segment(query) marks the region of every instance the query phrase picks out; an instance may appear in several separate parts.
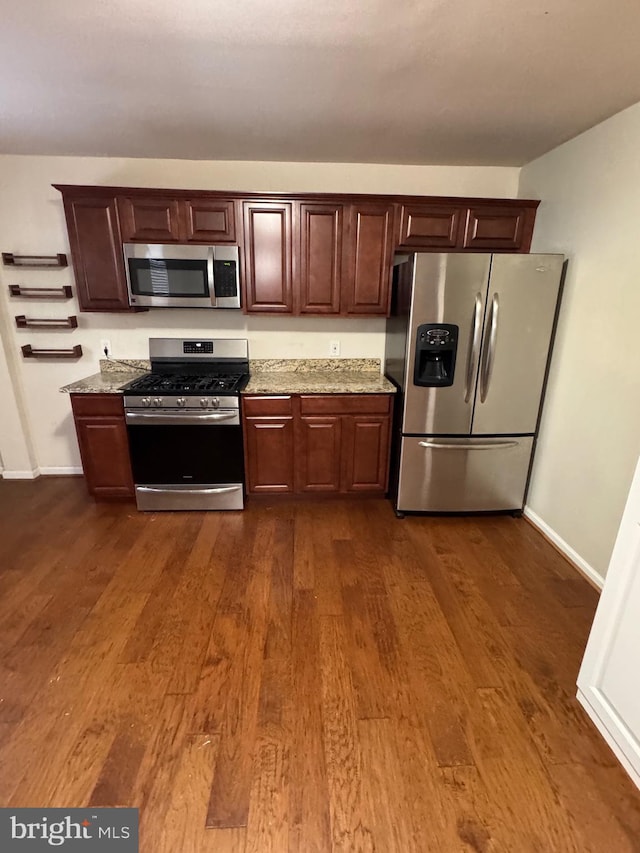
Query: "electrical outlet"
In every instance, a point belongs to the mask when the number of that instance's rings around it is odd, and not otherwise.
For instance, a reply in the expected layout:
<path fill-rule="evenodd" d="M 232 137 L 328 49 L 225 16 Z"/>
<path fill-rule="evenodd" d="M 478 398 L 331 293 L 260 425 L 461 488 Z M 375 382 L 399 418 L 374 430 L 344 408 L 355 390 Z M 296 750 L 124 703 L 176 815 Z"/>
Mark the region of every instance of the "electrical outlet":
<path fill-rule="evenodd" d="M 112 354 L 111 343 L 109 339 L 102 339 L 100 342 L 100 357 L 110 357 Z"/>
<path fill-rule="evenodd" d="M 329 342 L 329 352 L 330 356 L 336 357 L 340 356 L 340 341 L 334 340 Z"/>

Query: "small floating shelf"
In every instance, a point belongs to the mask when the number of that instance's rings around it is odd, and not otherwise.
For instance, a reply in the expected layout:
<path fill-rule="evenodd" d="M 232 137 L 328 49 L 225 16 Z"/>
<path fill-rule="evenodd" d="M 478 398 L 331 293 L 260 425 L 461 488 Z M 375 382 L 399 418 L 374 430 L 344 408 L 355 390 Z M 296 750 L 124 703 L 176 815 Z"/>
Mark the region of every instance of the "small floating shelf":
<path fill-rule="evenodd" d="M 54 255 L 17 255 L 13 253 L 2 252 L 2 256 L 3 264 L 7 266 L 16 266 L 35 269 L 49 269 L 66 267 L 68 263 L 66 254 L 62 253 Z"/>
<path fill-rule="evenodd" d="M 23 315 L 15 315 L 16 326 L 19 328 L 58 329 L 68 328 L 69 329 L 78 328 L 78 323 L 77 316 L 69 316 L 66 318 L 55 318 L 51 319 L 45 318 L 28 318 Z"/>
<path fill-rule="evenodd" d="M 77 345 L 70 349 L 53 349 L 49 348 L 35 349 L 30 345 L 24 345 L 21 349 L 24 358 L 49 359 L 73 359 L 82 357 L 83 353 L 81 345 Z"/>
<path fill-rule="evenodd" d="M 73 293 L 71 286 L 65 286 L 54 288 L 46 288 L 26 287 L 19 285 L 9 285 L 10 295 L 15 297 L 30 298 L 53 299 L 68 299 L 72 297 Z"/>

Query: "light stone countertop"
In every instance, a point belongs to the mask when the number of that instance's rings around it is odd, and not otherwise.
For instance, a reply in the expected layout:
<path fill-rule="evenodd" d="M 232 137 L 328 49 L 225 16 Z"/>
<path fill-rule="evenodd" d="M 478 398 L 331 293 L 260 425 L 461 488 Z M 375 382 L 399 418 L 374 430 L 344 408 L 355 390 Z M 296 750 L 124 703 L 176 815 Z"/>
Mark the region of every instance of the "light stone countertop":
<path fill-rule="evenodd" d="M 291 371 L 262 372 L 252 373 L 249 383 L 242 393 L 248 395 L 325 394 L 396 393 L 396 388 L 388 379 L 374 371 L 350 371 L 328 372 L 320 370 L 299 372 Z"/>
<path fill-rule="evenodd" d="M 307 394 L 327 394 L 396 393 L 396 387 L 380 373 L 380 361 L 375 359 L 271 359 L 267 360 L 251 360 L 250 365 L 251 379 L 242 394 L 270 395 Z M 121 393 L 123 386 L 144 373 L 149 364 L 143 360 L 124 360 L 120 362 L 100 361 L 101 372 L 62 387 L 60 391 L 66 393 Z"/>
<path fill-rule="evenodd" d="M 84 379 L 79 380 L 62 387 L 60 391 L 64 393 L 88 393 L 115 394 L 121 393 L 122 387 L 138 376 L 142 375 L 142 372 L 132 370 L 130 371 L 110 371 L 98 373 Z"/>

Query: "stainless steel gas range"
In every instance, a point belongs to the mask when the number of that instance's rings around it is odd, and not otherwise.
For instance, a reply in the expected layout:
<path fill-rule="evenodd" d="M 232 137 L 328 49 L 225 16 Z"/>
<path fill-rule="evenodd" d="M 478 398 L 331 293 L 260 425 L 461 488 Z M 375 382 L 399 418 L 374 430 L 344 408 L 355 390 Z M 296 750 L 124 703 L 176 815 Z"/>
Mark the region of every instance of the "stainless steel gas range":
<path fill-rule="evenodd" d="M 152 338 L 149 342 L 151 372 L 131 382 L 124 388 L 124 402 L 137 504 L 139 510 L 223 510 L 242 509 L 244 505 L 244 458 L 238 396 L 249 380 L 248 343 L 242 339 L 194 339 Z"/>

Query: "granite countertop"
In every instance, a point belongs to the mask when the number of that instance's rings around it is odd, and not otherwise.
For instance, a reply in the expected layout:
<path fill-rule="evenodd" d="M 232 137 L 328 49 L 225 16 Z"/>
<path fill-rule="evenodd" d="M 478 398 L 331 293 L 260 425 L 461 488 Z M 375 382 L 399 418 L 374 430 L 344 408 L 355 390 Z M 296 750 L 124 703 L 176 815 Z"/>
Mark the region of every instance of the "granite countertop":
<path fill-rule="evenodd" d="M 250 364 L 251 379 L 242 394 L 306 394 L 395 393 L 396 387 L 380 373 L 380 361 L 375 359 L 272 359 L 270 360 L 253 360 Z"/>
<path fill-rule="evenodd" d="M 60 391 L 66 393 L 89 393 L 116 394 L 121 393 L 122 387 L 141 374 L 139 371 L 128 371 L 113 371 L 101 372 L 69 384 L 60 388 Z"/>
<path fill-rule="evenodd" d="M 251 360 L 250 365 L 251 380 L 242 393 L 259 395 L 278 394 L 321 394 L 396 393 L 396 387 L 380 373 L 380 361 L 375 359 L 271 359 L 267 360 Z M 67 393 L 122 393 L 122 387 L 149 369 L 149 363 L 143 360 L 129 360 L 125 362 L 100 361 L 101 372 L 62 387 L 59 391 Z"/>

